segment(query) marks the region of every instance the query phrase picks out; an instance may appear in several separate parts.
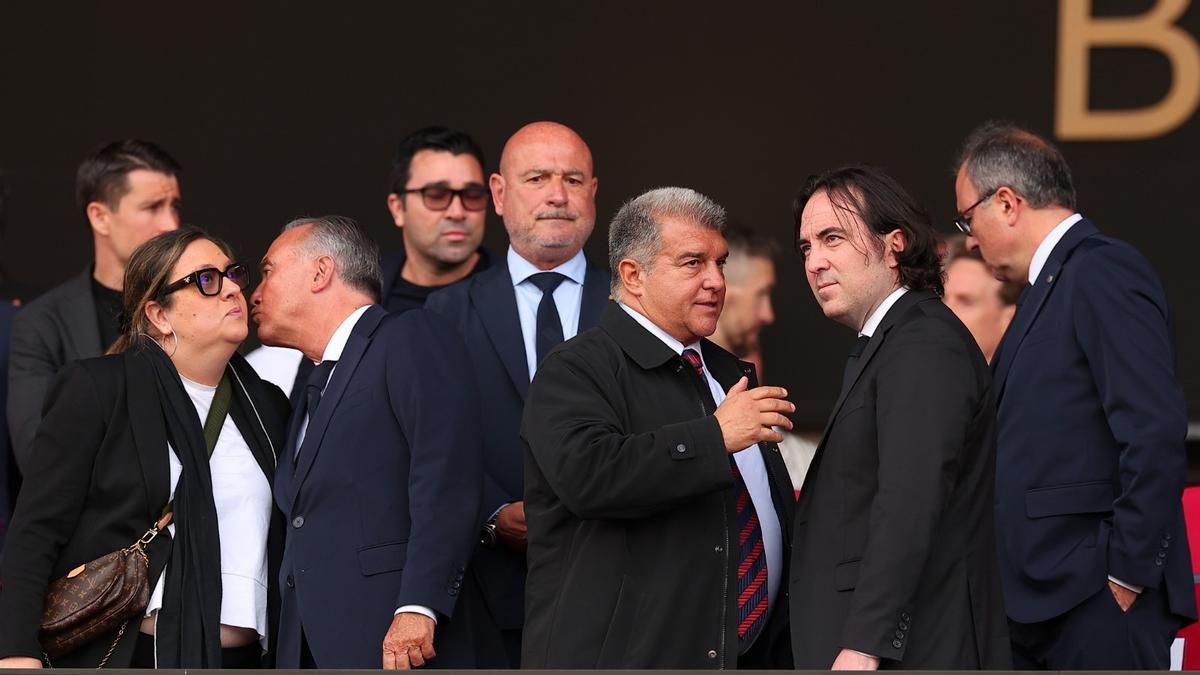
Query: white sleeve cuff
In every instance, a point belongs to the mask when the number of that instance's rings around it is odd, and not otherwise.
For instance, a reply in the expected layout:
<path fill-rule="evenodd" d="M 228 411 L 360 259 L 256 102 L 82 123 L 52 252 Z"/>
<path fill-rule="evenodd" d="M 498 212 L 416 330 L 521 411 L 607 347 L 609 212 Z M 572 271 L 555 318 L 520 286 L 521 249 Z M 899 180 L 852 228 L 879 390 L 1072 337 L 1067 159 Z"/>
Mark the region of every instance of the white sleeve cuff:
<path fill-rule="evenodd" d="M 431 609 L 424 606 L 416 605 L 405 605 L 397 609 L 394 614 L 395 615 L 406 612 L 413 613 L 417 613 L 425 616 L 434 621 L 435 625 L 437 624 L 437 618 L 435 614 Z"/>
<path fill-rule="evenodd" d="M 1134 584 L 1127 583 L 1110 575 L 1109 574 L 1108 580 L 1135 593 L 1140 594 L 1144 591 L 1144 586 L 1141 586 Z"/>

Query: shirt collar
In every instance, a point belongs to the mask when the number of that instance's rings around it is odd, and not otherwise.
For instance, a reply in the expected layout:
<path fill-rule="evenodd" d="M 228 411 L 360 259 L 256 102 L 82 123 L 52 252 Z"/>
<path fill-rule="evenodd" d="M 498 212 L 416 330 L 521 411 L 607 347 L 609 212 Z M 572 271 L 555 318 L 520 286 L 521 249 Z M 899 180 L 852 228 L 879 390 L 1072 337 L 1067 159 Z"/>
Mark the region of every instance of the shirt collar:
<path fill-rule="evenodd" d="M 890 308 L 910 289 L 903 286 L 898 288 L 888 295 L 879 306 L 868 318 L 859 334 L 861 336 L 872 337 L 874 333 Z"/>
<path fill-rule="evenodd" d="M 618 302 L 619 306 L 645 329 L 659 339 L 677 354 L 681 354 L 686 349 L 693 349 L 699 354 L 701 351 L 699 341 L 686 345 L 671 336 L 655 324 L 648 318 L 633 308 L 623 303 Z"/>
<path fill-rule="evenodd" d="M 1074 213 L 1052 229 L 1038 246 L 1031 260 L 1029 270 L 1029 283 L 1033 284 L 1036 280 L 1056 245 L 1073 225 L 1082 219 L 1082 214 Z"/>
<path fill-rule="evenodd" d="M 513 285 L 517 286 L 525 281 L 531 276 L 538 273 L 547 271 L 560 273 L 576 283 L 582 286 L 586 272 L 586 258 L 581 250 L 569 260 L 550 270 L 541 270 L 515 252 L 510 245 L 507 252 L 507 262 Z"/>
<path fill-rule="evenodd" d="M 371 305 L 365 305 L 356 309 L 340 324 L 331 337 L 325 348 L 321 361 L 334 360 L 340 359 L 346 344 L 352 332 L 354 326 Z"/>

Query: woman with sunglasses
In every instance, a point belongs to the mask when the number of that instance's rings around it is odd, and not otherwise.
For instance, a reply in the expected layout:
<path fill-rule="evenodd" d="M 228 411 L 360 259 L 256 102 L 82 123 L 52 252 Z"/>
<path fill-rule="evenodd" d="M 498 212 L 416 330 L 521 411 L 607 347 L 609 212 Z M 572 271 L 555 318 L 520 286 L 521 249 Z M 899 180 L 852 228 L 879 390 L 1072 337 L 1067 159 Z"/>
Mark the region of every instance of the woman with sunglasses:
<path fill-rule="evenodd" d="M 144 613 L 52 662 L 57 667 L 251 668 L 263 666 L 278 608 L 277 576 L 283 529 L 270 492 L 278 453 L 282 450 L 289 404 L 277 387 L 263 382 L 235 351 L 247 335 L 246 268 L 232 261 L 228 246 L 198 230 L 186 228 L 152 238 L 133 254 L 124 277 L 122 334 L 105 357 L 74 362 L 60 372 L 50 392 L 11 527 L 0 573 L 0 667 L 38 668 L 44 662 L 38 634 L 48 585 L 85 563 L 132 544 L 169 509 L 173 520 L 148 546 L 150 602 Z"/>

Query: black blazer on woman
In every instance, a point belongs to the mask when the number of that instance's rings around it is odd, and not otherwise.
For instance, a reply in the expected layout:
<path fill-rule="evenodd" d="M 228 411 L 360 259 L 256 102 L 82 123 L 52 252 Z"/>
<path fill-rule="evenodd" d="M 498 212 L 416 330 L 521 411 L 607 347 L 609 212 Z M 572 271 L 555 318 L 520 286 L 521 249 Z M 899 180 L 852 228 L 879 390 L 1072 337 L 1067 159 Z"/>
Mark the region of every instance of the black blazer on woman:
<path fill-rule="evenodd" d="M 38 635 L 47 584 L 79 565 L 133 543 L 158 518 L 170 495 L 167 437 L 155 375 L 147 356 L 132 350 L 123 354 L 77 361 L 62 369 L 50 391 L 15 511 L 0 572 L 0 656 L 42 656 Z M 273 482 L 276 453 L 282 452 L 289 403 L 278 388 L 261 380 L 240 356 L 232 358 L 234 396 L 229 411 L 268 480 Z M 277 580 L 283 538 L 282 518 L 274 512 L 268 536 L 269 626 L 276 626 L 279 606 Z M 53 662 L 56 667 L 96 668 L 118 633 L 114 631 Z M 129 667 L 140 620 L 133 618 L 106 667 Z M 165 531 L 149 547 L 151 581 L 156 580 L 166 564 L 172 547 Z"/>

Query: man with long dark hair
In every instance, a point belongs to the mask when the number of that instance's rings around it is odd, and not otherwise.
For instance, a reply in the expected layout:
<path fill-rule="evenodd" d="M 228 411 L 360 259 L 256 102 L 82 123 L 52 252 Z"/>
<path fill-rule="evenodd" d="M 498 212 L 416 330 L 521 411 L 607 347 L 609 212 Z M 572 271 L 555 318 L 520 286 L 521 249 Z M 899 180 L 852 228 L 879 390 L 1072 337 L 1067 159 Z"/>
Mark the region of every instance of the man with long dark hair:
<path fill-rule="evenodd" d="M 801 669 L 873 669 L 881 667 L 929 669 L 1008 668 L 1010 658 L 996 562 L 992 500 L 995 447 L 995 413 L 988 368 L 971 334 L 941 301 L 943 283 L 935 236 L 926 214 L 894 180 L 874 167 L 848 167 L 812 177 L 795 202 L 797 243 L 815 298 L 826 316 L 857 331 L 859 337 L 847 363 L 841 392 L 802 488 L 794 533 L 790 592 L 794 664 Z"/>

